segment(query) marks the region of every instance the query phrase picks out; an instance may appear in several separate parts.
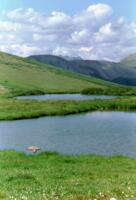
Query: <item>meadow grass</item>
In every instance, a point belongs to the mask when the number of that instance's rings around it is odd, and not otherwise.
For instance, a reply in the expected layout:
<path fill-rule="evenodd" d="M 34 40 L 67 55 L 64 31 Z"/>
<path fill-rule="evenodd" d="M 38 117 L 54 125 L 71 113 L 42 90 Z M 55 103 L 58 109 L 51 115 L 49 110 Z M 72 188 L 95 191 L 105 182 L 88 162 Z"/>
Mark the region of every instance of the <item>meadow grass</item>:
<path fill-rule="evenodd" d="M 119 156 L 107 157 L 91 155 L 71 156 L 65 155 L 61 155 L 54 153 L 44 153 L 37 155 L 28 155 L 21 153 L 13 151 L 0 151 L 0 199 L 7 200 L 76 200 L 109 200 L 113 197 L 119 200 L 136 200 L 136 159 Z"/>
<path fill-rule="evenodd" d="M 0 99 L 0 120 L 9 120 L 22 119 L 35 118 L 45 116 L 66 115 L 71 114 L 75 114 L 83 112 L 95 111 L 100 110 L 98 111 L 114 110 L 131 111 L 136 110 L 136 99 L 135 97 L 128 98 L 124 99 L 124 98 L 108 100 L 87 100 L 83 101 L 67 100 L 50 100 L 46 101 L 30 100 L 17 100 L 12 98 L 7 99 L 3 98 Z"/>

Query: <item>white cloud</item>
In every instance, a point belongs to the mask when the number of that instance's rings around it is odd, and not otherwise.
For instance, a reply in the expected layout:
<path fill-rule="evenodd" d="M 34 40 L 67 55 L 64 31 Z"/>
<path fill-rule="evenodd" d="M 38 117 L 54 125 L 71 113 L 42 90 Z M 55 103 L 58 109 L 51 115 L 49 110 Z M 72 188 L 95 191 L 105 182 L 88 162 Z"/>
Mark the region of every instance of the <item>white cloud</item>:
<path fill-rule="evenodd" d="M 106 16 L 112 13 L 112 10 L 110 6 L 106 4 L 95 4 L 97 5 L 92 5 L 88 7 L 87 11 L 93 15 L 97 18 L 102 18 L 100 17 Z"/>
<path fill-rule="evenodd" d="M 34 22 L 34 21 L 37 17 L 39 20 L 40 14 L 41 13 L 36 12 L 34 9 L 30 8 L 29 8 L 25 10 L 21 8 L 19 8 L 12 11 L 3 13 L 9 18 L 9 19 L 20 22 L 20 21 L 27 22 L 25 21 L 30 22 Z"/>
<path fill-rule="evenodd" d="M 33 41 L 37 42 L 41 41 L 41 42 L 45 41 L 43 42 L 54 42 L 56 39 L 56 35 L 54 34 L 55 35 L 51 34 L 47 35 L 49 34 L 44 35 L 37 33 L 35 33 L 32 35 Z"/>
<path fill-rule="evenodd" d="M 99 31 L 95 34 L 96 37 L 95 38 L 97 43 L 100 42 L 111 42 L 115 39 L 116 39 L 115 35 L 116 37 L 116 31 L 114 32 L 113 28 L 111 23 L 107 23 L 109 24 L 106 24 L 101 27 L 100 27 Z"/>
<path fill-rule="evenodd" d="M 6 34 L 8 35 L 4 34 L 0 34 L 0 41 L 3 41 L 4 44 L 5 42 L 6 41 L 10 42 L 16 39 L 16 36 L 13 34 Z"/>
<path fill-rule="evenodd" d="M 86 39 L 87 41 L 90 35 L 88 30 L 87 29 L 83 29 L 83 30 L 73 32 L 71 35 L 71 40 L 69 40 L 73 43 L 75 43 L 80 44 L 81 42 L 81 44 L 87 42 Z"/>
<path fill-rule="evenodd" d="M 113 20 L 113 12 L 112 8 L 108 5 L 99 3 L 99 4 L 90 5 L 89 7 L 81 12 L 74 15 L 70 16 L 62 12 L 54 11 L 49 15 L 35 11 L 33 8 L 25 9 L 21 8 L 7 12 L 3 12 L 4 18 L 6 20 L 0 20 L 0 50 L 19 55 L 23 56 L 27 56 L 33 54 L 53 54 L 58 55 L 79 56 L 86 59 L 100 59 L 117 60 L 126 55 L 130 53 L 136 52 L 136 22 L 131 22 L 127 21 L 123 16 Z"/>

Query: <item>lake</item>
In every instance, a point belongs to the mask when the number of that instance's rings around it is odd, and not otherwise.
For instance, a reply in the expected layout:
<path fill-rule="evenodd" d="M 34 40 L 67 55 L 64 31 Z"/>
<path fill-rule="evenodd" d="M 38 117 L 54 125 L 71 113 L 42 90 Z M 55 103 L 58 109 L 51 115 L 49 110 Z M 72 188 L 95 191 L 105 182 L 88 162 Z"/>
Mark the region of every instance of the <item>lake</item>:
<path fill-rule="evenodd" d="M 47 94 L 45 95 L 35 95 L 25 96 L 21 96 L 17 97 L 17 99 L 21 99 L 28 100 L 32 99 L 35 100 L 86 100 L 93 99 L 91 100 L 96 99 L 110 99 L 117 98 L 116 96 L 112 96 L 100 95 L 90 95 L 74 94 Z"/>
<path fill-rule="evenodd" d="M 0 121 L 0 149 L 14 149 L 22 151 L 26 151 L 27 146 L 35 145 L 41 147 L 43 151 L 56 151 L 63 154 L 88 154 L 109 155 L 120 154 L 129 156 L 136 157 L 136 113 L 130 112 L 108 112 L 94 112 L 90 113 L 80 114 L 65 116 L 60 116 L 46 117 L 35 119 L 24 120 L 10 121 Z"/>

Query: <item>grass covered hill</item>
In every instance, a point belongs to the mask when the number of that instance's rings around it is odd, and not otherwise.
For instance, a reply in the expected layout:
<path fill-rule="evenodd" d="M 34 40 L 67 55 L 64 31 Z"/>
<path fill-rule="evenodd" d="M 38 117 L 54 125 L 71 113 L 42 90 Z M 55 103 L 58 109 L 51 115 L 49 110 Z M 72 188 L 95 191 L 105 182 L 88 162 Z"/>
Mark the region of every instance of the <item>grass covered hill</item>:
<path fill-rule="evenodd" d="M 11 92 L 14 94 L 19 94 L 19 93 L 23 94 L 38 93 L 72 93 L 81 92 L 83 89 L 88 88 L 106 88 L 107 86 L 111 86 L 112 88 L 112 84 L 108 83 L 108 82 L 85 76 L 76 74 L 68 71 L 44 64 L 39 63 L 28 59 L 15 56 L 6 53 L 0 52 L 0 92 L 1 94 L 9 92 Z"/>
<path fill-rule="evenodd" d="M 117 63 L 113 62 L 97 60 L 83 60 L 80 58 L 75 58 L 71 59 L 63 58 L 58 56 L 50 55 L 36 55 L 28 57 L 42 63 L 54 65 L 54 66 L 65 69 L 71 71 L 90 76 L 117 83 L 127 85 L 132 85 L 132 86 L 136 85 L 136 70 L 130 65 L 133 64 L 134 66 L 134 58 L 132 61 L 132 56 L 130 57 L 129 62 L 121 62 Z M 136 64 L 136 59 L 135 62 Z M 130 61 L 131 59 L 131 63 Z"/>

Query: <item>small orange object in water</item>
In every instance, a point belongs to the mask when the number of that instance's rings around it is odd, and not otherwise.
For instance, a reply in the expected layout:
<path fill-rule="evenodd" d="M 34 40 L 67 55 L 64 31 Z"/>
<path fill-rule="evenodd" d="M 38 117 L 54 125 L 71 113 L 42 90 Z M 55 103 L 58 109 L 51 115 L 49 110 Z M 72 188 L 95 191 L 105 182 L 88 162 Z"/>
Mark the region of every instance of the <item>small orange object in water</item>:
<path fill-rule="evenodd" d="M 27 149 L 33 153 L 35 153 L 40 150 L 40 148 L 36 146 L 31 146 L 27 148 Z"/>

